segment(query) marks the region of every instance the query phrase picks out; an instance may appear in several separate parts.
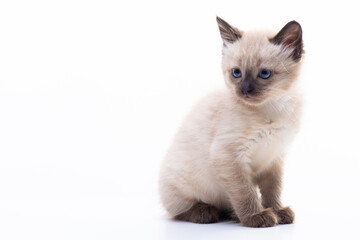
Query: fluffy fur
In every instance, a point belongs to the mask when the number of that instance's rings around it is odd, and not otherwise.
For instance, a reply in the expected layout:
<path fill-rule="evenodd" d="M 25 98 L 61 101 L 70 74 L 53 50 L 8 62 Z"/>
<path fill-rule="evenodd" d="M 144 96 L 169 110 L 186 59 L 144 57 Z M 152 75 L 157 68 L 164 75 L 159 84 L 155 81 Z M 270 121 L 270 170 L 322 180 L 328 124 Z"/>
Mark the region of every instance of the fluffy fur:
<path fill-rule="evenodd" d="M 194 107 L 179 130 L 163 162 L 160 178 L 160 194 L 164 206 L 171 216 L 177 219 L 200 223 L 209 223 L 231 218 L 240 221 L 243 225 L 253 227 L 268 227 L 280 223 L 284 224 L 293 222 L 294 214 L 289 207 L 284 208 L 280 200 L 283 159 L 287 148 L 298 130 L 301 107 L 301 99 L 296 82 L 301 63 L 302 45 L 301 26 L 295 22 L 289 22 L 277 35 L 260 32 L 241 32 L 218 17 L 218 23 L 224 44 L 223 51 L 222 68 L 227 88 L 214 92 L 203 99 Z M 257 86 L 252 94 L 244 94 L 240 91 L 246 79 Z M 270 69 L 272 74 L 269 79 L 259 79 L 258 72 L 263 68 Z M 231 71 L 238 67 L 243 73 L 242 78 L 234 78 Z"/>

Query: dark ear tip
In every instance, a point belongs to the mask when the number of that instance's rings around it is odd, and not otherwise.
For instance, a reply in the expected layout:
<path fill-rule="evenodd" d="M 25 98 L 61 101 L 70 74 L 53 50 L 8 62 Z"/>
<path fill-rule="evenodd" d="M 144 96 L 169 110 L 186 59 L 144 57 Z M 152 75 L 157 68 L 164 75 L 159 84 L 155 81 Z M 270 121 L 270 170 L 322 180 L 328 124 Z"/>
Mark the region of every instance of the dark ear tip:
<path fill-rule="evenodd" d="M 301 25 L 295 20 L 293 20 L 288 23 L 290 24 L 294 24 Z"/>
<path fill-rule="evenodd" d="M 219 24 L 225 22 L 223 19 L 218 16 L 216 16 L 216 20 L 218 24 L 219 22 Z"/>
<path fill-rule="evenodd" d="M 286 24 L 288 26 L 295 26 L 299 28 L 301 31 L 302 27 L 301 26 L 297 21 L 293 20 Z"/>

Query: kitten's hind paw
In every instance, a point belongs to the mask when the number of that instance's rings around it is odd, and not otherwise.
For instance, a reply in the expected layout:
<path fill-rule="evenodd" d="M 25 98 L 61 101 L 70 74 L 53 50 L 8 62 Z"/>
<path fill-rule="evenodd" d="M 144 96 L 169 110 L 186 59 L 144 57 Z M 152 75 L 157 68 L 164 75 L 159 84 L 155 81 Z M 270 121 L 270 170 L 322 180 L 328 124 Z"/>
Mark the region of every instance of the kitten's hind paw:
<path fill-rule="evenodd" d="M 293 211 L 290 207 L 286 207 L 275 210 L 276 215 L 277 215 L 279 225 L 280 224 L 290 224 L 294 222 L 295 216 L 294 212 Z"/>
<path fill-rule="evenodd" d="M 195 204 L 189 210 L 176 216 L 175 215 L 175 219 L 185 221 L 204 224 L 207 223 L 212 223 L 219 222 L 220 218 L 220 214 L 217 208 L 213 206 L 200 202 L 199 202 Z"/>
<path fill-rule="evenodd" d="M 242 221 L 243 225 L 250 227 L 271 227 L 276 225 L 277 223 L 277 217 L 273 211 L 273 210 L 269 208 L 257 213 L 256 213 L 246 218 Z"/>

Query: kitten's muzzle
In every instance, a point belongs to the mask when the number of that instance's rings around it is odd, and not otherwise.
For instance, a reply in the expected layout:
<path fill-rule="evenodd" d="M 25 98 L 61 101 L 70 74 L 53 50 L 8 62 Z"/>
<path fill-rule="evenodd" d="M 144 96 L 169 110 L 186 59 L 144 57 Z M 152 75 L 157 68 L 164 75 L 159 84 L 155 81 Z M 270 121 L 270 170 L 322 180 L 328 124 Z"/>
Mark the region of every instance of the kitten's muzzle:
<path fill-rule="evenodd" d="M 240 90 L 242 94 L 247 96 L 252 94 L 253 92 L 254 94 L 255 88 L 252 86 L 248 86 L 250 87 L 245 87 L 240 89 Z"/>
<path fill-rule="evenodd" d="M 253 93 L 254 93 L 256 88 L 254 83 L 252 82 L 254 82 L 251 77 L 246 76 L 246 78 L 241 82 L 240 87 L 240 91 L 243 95 L 247 96 L 252 94 Z"/>

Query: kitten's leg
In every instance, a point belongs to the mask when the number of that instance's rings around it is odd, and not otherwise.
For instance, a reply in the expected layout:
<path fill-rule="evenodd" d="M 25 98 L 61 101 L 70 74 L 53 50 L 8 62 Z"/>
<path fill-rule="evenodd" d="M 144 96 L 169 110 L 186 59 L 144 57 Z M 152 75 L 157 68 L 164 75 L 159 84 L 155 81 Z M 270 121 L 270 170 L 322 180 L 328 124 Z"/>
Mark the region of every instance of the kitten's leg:
<path fill-rule="evenodd" d="M 215 207 L 205 203 L 201 202 L 197 202 L 188 210 L 176 216 L 175 215 L 175 219 L 197 223 L 214 223 L 219 221 L 220 219 L 220 211 Z"/>
<path fill-rule="evenodd" d="M 251 180 L 246 166 L 242 166 L 241 161 L 237 162 L 233 156 L 227 156 L 223 154 L 212 159 L 212 160 L 221 182 L 229 196 L 232 205 L 236 214 L 243 225 L 251 227 L 270 227 L 277 224 L 277 218 L 271 208 L 264 210 L 258 197 L 255 185 Z M 214 151 L 214 153 L 219 153 L 222 151 Z"/>
<path fill-rule="evenodd" d="M 222 210 L 220 212 L 220 221 L 231 221 L 240 222 L 240 221 L 233 208 L 230 208 Z"/>
<path fill-rule="evenodd" d="M 264 208 L 272 208 L 275 212 L 278 218 L 278 224 L 289 224 L 293 223 L 295 217 L 294 213 L 290 207 L 283 207 L 280 199 L 281 195 L 282 185 L 282 165 L 281 161 L 278 161 L 273 164 L 273 166 L 262 173 L 257 177 L 256 181 L 260 189 L 261 194 L 262 198 L 262 204 Z"/>

